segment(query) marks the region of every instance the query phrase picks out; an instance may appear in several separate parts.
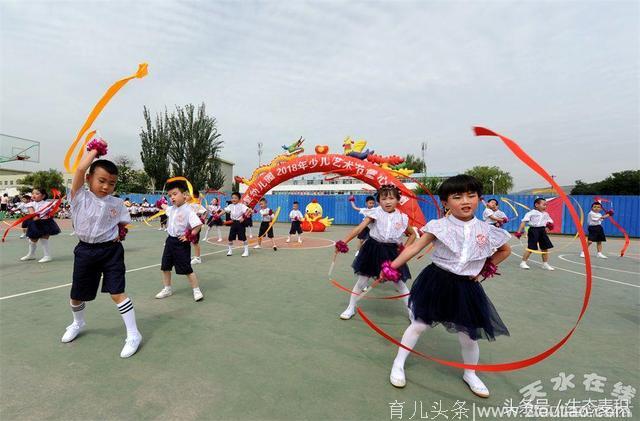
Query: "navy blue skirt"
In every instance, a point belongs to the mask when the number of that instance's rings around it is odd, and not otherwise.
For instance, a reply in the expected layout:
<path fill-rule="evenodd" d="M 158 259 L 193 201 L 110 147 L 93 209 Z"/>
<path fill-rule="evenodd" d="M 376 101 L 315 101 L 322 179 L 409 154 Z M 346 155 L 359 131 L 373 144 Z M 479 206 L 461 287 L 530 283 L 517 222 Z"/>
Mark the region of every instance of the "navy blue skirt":
<path fill-rule="evenodd" d="M 393 261 L 399 254 L 398 243 L 382 243 L 377 241 L 370 236 L 363 244 L 352 264 L 353 269 L 356 274 L 370 277 L 377 278 L 380 273 L 381 269 L 383 263 L 388 260 Z M 398 269 L 401 274 L 401 280 L 405 282 L 412 277 L 406 264 Z"/>
<path fill-rule="evenodd" d="M 37 239 L 41 238 L 45 236 L 53 236 L 58 234 L 61 232 L 59 227 L 53 219 L 43 219 L 33 220 L 33 219 L 28 221 L 27 230 L 26 234 L 28 238 L 33 239 Z"/>
<path fill-rule="evenodd" d="M 495 340 L 495 336 L 504 335 L 509 336 L 508 330 L 502 321 L 497 311 L 485 292 L 481 284 L 472 280 L 467 276 L 457 275 L 441 268 L 432 263 L 423 270 L 413 283 L 409 299 L 409 306 L 413 313 L 414 317 L 429 325 L 434 326 L 440 323 L 450 332 L 464 332 L 473 340 L 482 339 Z"/>

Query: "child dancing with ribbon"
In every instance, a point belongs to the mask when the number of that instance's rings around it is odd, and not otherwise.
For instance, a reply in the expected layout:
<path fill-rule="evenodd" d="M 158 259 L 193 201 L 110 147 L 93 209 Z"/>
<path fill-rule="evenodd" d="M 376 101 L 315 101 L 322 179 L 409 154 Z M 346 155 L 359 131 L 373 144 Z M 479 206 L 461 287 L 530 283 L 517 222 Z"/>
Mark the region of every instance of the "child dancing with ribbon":
<path fill-rule="evenodd" d="M 168 236 L 165 242 L 161 263 L 161 270 L 163 274 L 163 289 L 154 297 L 161 299 L 171 296 L 173 292 L 171 278 L 171 272 L 174 266 L 177 275 L 186 275 L 192 289 L 193 297 L 196 302 L 201 301 L 204 297 L 199 285 L 198 279 L 191 266 L 190 243 L 195 241 L 202 227 L 202 222 L 193 209 L 187 202 L 190 198 L 187 182 L 180 180 L 167 182 L 166 187 L 172 206 L 162 205 L 168 217 L 167 232 Z"/>
<path fill-rule="evenodd" d="M 37 262 L 42 263 L 51 262 L 52 258 L 49 246 L 49 237 L 57 235 L 61 232 L 59 227 L 50 214 L 52 202 L 47 200 L 47 194 L 45 190 L 41 188 L 34 188 L 31 197 L 32 201 L 23 206 L 28 212 L 38 214 L 26 222 L 26 235 L 29 241 L 28 254 L 20 259 L 22 261 L 35 260 L 35 254 L 38 241 L 42 245 L 44 256 Z"/>
<path fill-rule="evenodd" d="M 303 219 L 303 215 L 299 208 L 299 203 L 296 201 L 294 201 L 292 206 L 293 208 L 290 213 L 289 217 L 291 221 L 291 225 L 288 237 L 287 237 L 286 241 L 288 244 L 291 240 L 291 235 L 297 234 L 297 239 L 298 243 L 302 244 L 302 239 L 301 237 L 303 232 L 301 224 Z"/>
<path fill-rule="evenodd" d="M 474 216 L 482 193 L 482 184 L 472 176 L 458 175 L 444 181 L 438 190 L 441 201 L 450 211 L 449 215 L 439 219 L 429 221 L 421 230 L 423 234 L 413 245 L 409 246 L 381 273 L 382 277 L 392 277 L 404 268 L 406 263 L 430 243 L 435 243 L 431 264 L 424 269 L 413 283 L 409 299 L 409 307 L 413 316 L 412 322 L 403 335 L 401 344 L 412 349 L 424 331 L 440 323 L 450 332 L 456 332 L 460 343 L 464 363 L 475 365 L 479 359 L 478 339 L 495 340 L 495 336 L 509 334 L 495 308 L 485 293 L 480 283 L 482 279 L 496 274 L 497 265 L 510 255 L 510 247 L 507 243 L 510 237 L 508 232 L 479 220 Z M 391 370 L 390 381 L 393 386 L 401 388 L 406 385 L 404 366 L 410 351 L 400 347 Z M 463 379 L 475 395 L 489 397 L 489 391 L 473 370 L 464 370 Z"/>
<path fill-rule="evenodd" d="M 491 225 L 498 227 L 500 227 L 505 224 L 509 221 L 505 213 L 499 210 L 499 206 L 498 202 L 494 197 L 485 203 L 486 207 L 482 215 L 483 220 Z"/>
<path fill-rule="evenodd" d="M 265 198 L 261 198 L 259 202 L 260 209 L 258 211 L 261 217 L 261 224 L 259 229 L 258 244 L 253 248 L 257 249 L 261 248 L 262 239 L 265 235 L 271 239 L 273 250 L 277 252 L 277 249 L 274 237 L 273 227 L 272 223 L 274 215 L 273 210 L 267 207 L 267 201 Z"/>
<path fill-rule="evenodd" d="M 367 196 L 365 199 L 365 208 L 360 208 L 355 205 L 355 196 L 350 196 L 348 200 L 351 204 L 352 208 L 358 212 L 363 216 L 363 220 L 372 212 L 375 206 L 376 202 L 375 198 L 372 196 Z M 359 248 L 355 255 L 356 257 L 359 253 L 360 248 L 361 249 L 364 242 L 368 239 L 370 230 L 368 226 L 359 233 L 357 237 L 360 241 Z"/>
<path fill-rule="evenodd" d="M 546 212 L 547 204 L 546 200 L 542 198 L 537 198 L 534 202 L 534 209 L 525 214 L 518 229 L 513 235 L 520 239 L 526 223 L 529 227 L 527 235 L 527 248 L 524 252 L 520 266 L 521 269 L 531 269 L 526 263 L 533 251 L 537 251 L 539 246 L 541 253 L 543 263 L 541 268 L 551 271 L 556 270 L 548 264 L 549 256 L 548 250 L 554 247 L 547 233 L 553 229 L 553 221 L 549 214 Z"/>
<path fill-rule="evenodd" d="M 401 193 L 395 185 L 383 185 L 378 189 L 377 198 L 380 206 L 373 209 L 355 229 L 343 240 L 336 243 L 336 252 L 346 253 L 348 249 L 347 244 L 367 227 L 371 226 L 369 235 L 352 264 L 353 269 L 358 278 L 350 296 L 349 305 L 339 317 L 344 320 L 351 319 L 355 313 L 357 303 L 362 296 L 363 289 L 368 285 L 369 278 L 376 278 L 381 270 L 383 262 L 395 259 L 399 255 L 403 236 L 409 236 L 405 246 L 411 245 L 415 241 L 416 233 L 409 225 L 408 216 L 396 209 L 400 201 Z M 405 282 L 412 277 L 407 266 L 402 264 L 399 268 L 399 275 L 393 281 L 395 289 L 402 295 L 410 293 Z M 408 303 L 408 297 L 403 297 L 405 307 Z"/>
<path fill-rule="evenodd" d="M 218 238 L 218 243 L 223 241 L 222 237 L 221 228 L 220 228 L 223 224 L 220 213 L 221 207 L 220 207 L 218 198 L 213 198 L 210 205 L 207 208 L 210 216 L 207 221 L 207 227 L 203 241 L 207 241 L 209 233 L 212 227 L 216 227 Z"/>
<path fill-rule="evenodd" d="M 590 247 L 593 242 L 597 242 L 597 257 L 604 259 L 609 258 L 602 253 L 603 247 L 602 243 L 606 242 L 606 238 L 602 224 L 601 226 L 603 220 L 612 216 L 613 214 L 613 210 L 609 210 L 602 215 L 602 207 L 601 203 L 596 201 L 592 204 L 591 209 L 588 215 L 588 246 Z M 581 251 L 580 257 L 585 258 L 584 251 Z"/>
<path fill-rule="evenodd" d="M 233 192 L 231 196 L 231 203 L 227 205 L 224 209 L 219 211 L 218 214 L 227 213 L 230 219 L 231 223 L 228 239 L 228 249 L 227 256 L 232 256 L 233 252 L 233 241 L 237 239 L 243 242 L 243 246 L 244 250 L 241 257 L 249 257 L 249 252 L 246 234 L 246 226 L 245 219 L 251 217 L 252 210 L 248 208 L 245 204 L 240 202 L 241 196 L 239 192 Z"/>
<path fill-rule="evenodd" d="M 66 330 L 61 340 L 64 344 L 73 341 L 85 327 L 84 317 L 86 302 L 94 300 L 102 277 L 102 292 L 110 294 L 120 313 L 126 327 L 127 337 L 119 357 L 127 358 L 135 354 L 142 340 L 142 336 L 137 327 L 134 307 L 132 302 L 125 292 L 125 273 L 124 250 L 121 242 L 126 234 L 125 226 L 132 221 L 122 199 L 113 196 L 118 176 L 118 168 L 113 162 L 103 159 L 94 160 L 107 153 L 107 143 L 101 139 L 96 138 L 87 144 L 88 153 L 82 158 L 75 171 L 70 192 L 71 212 L 75 233 L 79 241 L 74 250 L 73 280 L 70 295 L 70 303 L 74 321 Z M 84 188 L 85 178 L 89 189 Z"/>

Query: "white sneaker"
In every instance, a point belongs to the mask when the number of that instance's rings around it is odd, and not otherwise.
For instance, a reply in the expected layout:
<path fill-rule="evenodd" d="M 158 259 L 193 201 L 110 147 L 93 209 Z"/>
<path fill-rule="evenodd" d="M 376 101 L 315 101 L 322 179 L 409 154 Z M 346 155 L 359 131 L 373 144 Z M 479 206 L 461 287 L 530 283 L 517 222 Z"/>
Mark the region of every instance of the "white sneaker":
<path fill-rule="evenodd" d="M 162 299 L 170 296 L 174 293 L 173 292 L 171 287 L 165 287 L 154 297 L 157 299 Z"/>
<path fill-rule="evenodd" d="M 355 253 L 355 257 L 357 257 L 359 253 L 359 251 L 358 249 Z"/>
<path fill-rule="evenodd" d="M 302 239 L 298 239 L 298 243 L 302 244 L 303 240 L 302 242 Z"/>
<path fill-rule="evenodd" d="M 262 248 L 261 245 L 257 244 L 259 245 L 257 245 L 252 248 L 257 249 L 261 249 Z"/>
<path fill-rule="evenodd" d="M 193 295 L 194 299 L 196 302 L 201 301 L 204 297 L 203 293 L 199 290 L 201 289 L 195 289 L 197 290 L 193 290 Z"/>
<path fill-rule="evenodd" d="M 352 318 L 355 314 L 355 309 L 348 307 L 344 312 L 339 315 L 340 319 L 344 320 L 348 320 Z"/>
<path fill-rule="evenodd" d="M 22 239 L 26 237 L 26 234 L 22 233 L 24 234 L 21 234 L 19 238 Z"/>
<path fill-rule="evenodd" d="M 75 236 L 76 235 L 75 231 L 74 231 L 70 233 L 69 236 Z"/>
<path fill-rule="evenodd" d="M 555 269 L 547 263 L 546 262 L 542 264 L 542 268 L 549 271 L 554 271 Z"/>
<path fill-rule="evenodd" d="M 216 241 L 218 242 L 222 242 L 223 240 L 224 239 L 220 238 Z"/>
<path fill-rule="evenodd" d="M 403 367 L 400 367 L 394 364 L 392 368 L 391 373 L 389 379 L 391 384 L 395 387 L 400 388 L 404 388 L 406 385 L 406 378 Z"/>
<path fill-rule="evenodd" d="M 520 265 L 518 266 L 522 269 L 530 269 L 530 268 L 525 261 L 521 261 Z"/>
<path fill-rule="evenodd" d="M 288 237 L 286 241 L 284 242 L 289 243 L 290 243 L 291 239 L 289 238 Z"/>
<path fill-rule="evenodd" d="M 584 252 L 581 252 L 580 255 L 581 258 L 585 258 L 585 256 Z"/>
<path fill-rule="evenodd" d="M 19 259 L 22 261 L 35 260 L 35 255 L 34 255 L 29 254 L 25 256 Z"/>
<path fill-rule="evenodd" d="M 194 256 L 196 257 L 193 257 L 190 263 L 193 265 L 200 264 L 202 263 L 202 262 L 200 257 Z"/>
<path fill-rule="evenodd" d="M 62 343 L 68 343 L 74 340 L 83 329 L 85 325 L 84 323 L 80 325 L 75 322 L 74 322 L 66 328 L 66 331 L 62 337 L 61 340 Z"/>
<path fill-rule="evenodd" d="M 249 237 L 251 240 L 253 237 L 253 236 L 251 233 Z"/>
<path fill-rule="evenodd" d="M 226 256 L 232 256 L 233 253 L 231 249 L 227 252 Z"/>
<path fill-rule="evenodd" d="M 490 396 L 488 388 L 484 384 L 475 374 L 466 374 L 466 372 L 463 376 L 463 380 L 469 387 L 474 394 L 482 398 L 487 398 Z"/>
<path fill-rule="evenodd" d="M 598 252 L 597 255 L 598 258 L 607 259 L 608 259 L 608 257 L 602 253 L 600 252 Z"/>
<path fill-rule="evenodd" d="M 163 231 L 163 229 L 161 226 L 159 229 L 158 227 L 158 231 Z"/>
<path fill-rule="evenodd" d="M 139 346 L 142 341 L 142 335 L 135 335 L 137 336 L 126 337 L 125 344 L 121 352 L 120 357 L 125 358 L 131 357 L 137 351 Z"/>
<path fill-rule="evenodd" d="M 39 260 L 37 261 L 40 263 L 45 263 L 49 262 L 53 260 L 51 256 L 45 256 Z"/>
<path fill-rule="evenodd" d="M 248 249 L 245 249 L 241 256 L 242 257 L 247 257 L 249 256 L 249 252 Z"/>

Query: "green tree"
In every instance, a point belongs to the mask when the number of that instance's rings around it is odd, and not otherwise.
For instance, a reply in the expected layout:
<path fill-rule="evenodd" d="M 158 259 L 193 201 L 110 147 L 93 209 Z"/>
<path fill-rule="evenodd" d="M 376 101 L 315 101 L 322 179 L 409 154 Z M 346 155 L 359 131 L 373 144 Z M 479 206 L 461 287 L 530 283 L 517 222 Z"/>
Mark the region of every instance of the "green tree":
<path fill-rule="evenodd" d="M 405 160 L 403 164 L 404 164 L 406 168 L 411 169 L 418 173 L 422 173 L 426 171 L 426 166 L 424 161 L 416 156 L 412 155 L 413 154 L 409 154 L 405 156 Z"/>
<path fill-rule="evenodd" d="M 432 194 L 437 195 L 438 190 L 444 179 L 437 177 L 425 177 L 427 178 L 422 178 L 418 180 L 422 184 L 429 190 Z M 427 193 L 423 187 L 419 185 L 413 189 L 413 192 L 420 195 L 427 194 Z"/>
<path fill-rule="evenodd" d="M 570 193 L 573 195 L 594 195 L 598 194 L 607 195 L 640 195 L 640 170 L 627 170 L 619 172 L 612 173 L 612 175 L 598 182 L 592 183 L 585 183 L 578 179 L 575 186 Z"/>
<path fill-rule="evenodd" d="M 220 190 L 224 184 L 225 180 L 225 177 L 221 169 L 220 161 L 214 159 L 211 165 L 209 175 L 207 182 L 207 187 L 216 190 Z"/>
<path fill-rule="evenodd" d="M 150 177 L 143 171 L 134 169 L 133 162 L 129 157 L 121 155 L 122 156 L 116 156 L 113 161 L 116 165 L 118 169 L 118 181 L 116 187 L 116 191 L 124 193 L 145 193 L 149 192 L 152 181 Z"/>
<path fill-rule="evenodd" d="M 43 188 L 49 195 L 52 188 L 58 189 L 63 195 L 66 192 L 63 175 L 60 171 L 54 169 L 50 169 L 47 171 L 37 171 L 17 180 L 17 184 L 21 185 L 18 190 L 23 194 L 29 192 L 34 188 Z"/>
<path fill-rule="evenodd" d="M 170 176 L 170 159 L 169 155 L 170 143 L 167 112 L 165 111 L 164 116 L 157 114 L 153 123 L 148 109 L 144 107 L 143 114 L 146 126 L 146 131 L 143 127 L 140 134 L 141 142 L 141 151 L 140 155 L 144 170 L 152 181 L 154 190 L 159 190 L 164 183 Z"/>
<path fill-rule="evenodd" d="M 187 105 L 183 108 L 176 106 L 176 112 L 168 118 L 168 125 L 170 141 L 169 154 L 174 176 L 183 176 L 190 180 L 195 190 L 202 189 L 210 179 L 212 166 L 222 147 L 223 141 L 219 140 L 220 135 L 217 130 L 215 118 L 207 115 L 204 102 L 197 108 L 191 104 Z"/>
<path fill-rule="evenodd" d="M 483 187 L 483 194 L 487 195 L 490 194 L 507 194 L 513 187 L 513 180 L 510 174 L 495 166 L 490 167 L 486 166 L 475 166 L 464 173 L 474 177 L 482 183 Z"/>

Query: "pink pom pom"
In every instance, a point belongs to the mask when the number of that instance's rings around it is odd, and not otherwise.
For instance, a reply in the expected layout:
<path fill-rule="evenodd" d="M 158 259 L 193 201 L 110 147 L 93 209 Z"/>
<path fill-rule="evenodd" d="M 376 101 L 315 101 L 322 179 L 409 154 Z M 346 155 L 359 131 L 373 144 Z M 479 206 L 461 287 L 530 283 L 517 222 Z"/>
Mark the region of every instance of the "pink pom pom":
<path fill-rule="evenodd" d="M 188 229 L 185 229 L 184 235 L 190 243 L 195 243 L 197 235 L 193 235 L 191 229 L 187 228 Z"/>
<path fill-rule="evenodd" d="M 273 215 L 273 210 L 271 209 L 269 209 L 269 215 Z"/>
<path fill-rule="evenodd" d="M 124 241 L 128 232 L 128 229 L 127 229 L 125 224 L 118 224 L 118 235 L 119 241 Z"/>
<path fill-rule="evenodd" d="M 554 229 L 554 224 L 552 222 L 548 222 L 546 225 L 546 228 L 551 231 L 552 230 Z"/>
<path fill-rule="evenodd" d="M 348 201 L 353 202 L 355 202 L 355 197 L 354 195 L 350 195 L 348 198 Z"/>
<path fill-rule="evenodd" d="M 335 245 L 336 251 L 340 253 L 347 253 L 349 250 L 348 244 L 341 240 L 340 240 L 335 243 Z"/>
<path fill-rule="evenodd" d="M 382 265 L 381 271 L 382 279 L 395 282 L 399 282 L 400 280 L 401 275 L 399 271 L 391 266 L 391 261 L 385 261 Z"/>
<path fill-rule="evenodd" d="M 106 155 L 107 153 L 107 144 L 100 138 L 93 138 L 87 145 L 87 151 L 95 150 L 98 152 L 97 153 L 96 157 L 100 157 Z"/>
<path fill-rule="evenodd" d="M 609 210 L 608 210 L 604 213 L 610 216 L 613 216 L 614 215 L 614 211 L 611 209 Z"/>
<path fill-rule="evenodd" d="M 513 234 L 516 238 L 520 239 L 522 237 L 522 233 L 520 232 L 516 232 Z"/>
<path fill-rule="evenodd" d="M 509 222 L 509 219 L 506 217 L 502 219 L 502 224 L 505 224 Z"/>
<path fill-rule="evenodd" d="M 498 270 L 498 266 L 494 264 L 491 260 L 491 258 L 488 258 L 485 262 L 485 263 L 479 274 L 481 277 L 482 275 L 482 280 L 493 277 L 501 274 L 496 271 Z"/>

